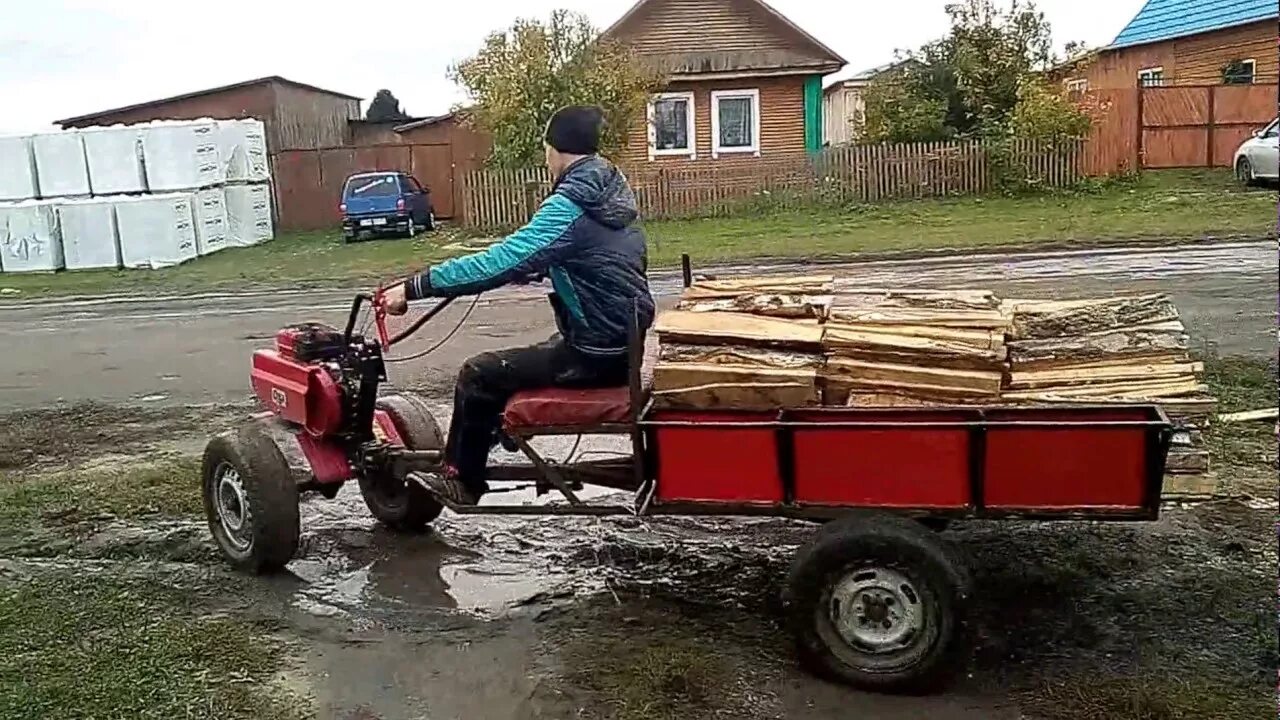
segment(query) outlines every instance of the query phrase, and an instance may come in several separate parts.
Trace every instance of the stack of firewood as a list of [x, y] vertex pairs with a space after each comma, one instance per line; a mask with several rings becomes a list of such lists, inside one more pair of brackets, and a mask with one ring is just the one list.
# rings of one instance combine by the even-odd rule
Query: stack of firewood
[[1203, 380], [1203, 363], [1193, 362], [1188, 353], [1189, 338], [1172, 301], [1163, 294], [1070, 301], [1005, 301], [1004, 307], [1012, 322], [1008, 341], [1010, 368], [1001, 397], [1007, 402], [1072, 403], [1153, 402], [1162, 406], [1175, 424], [1174, 446], [1168, 457], [1168, 471], [1174, 483], [1184, 487], [1203, 485], [1209, 469], [1209, 456], [1201, 441], [1200, 427], [1214, 407]]
[[750, 278], [701, 281], [686, 290], [676, 309], [661, 313], [654, 328], [660, 340], [659, 360], [654, 369], [653, 398], [655, 405], [665, 407], [767, 410], [820, 404], [818, 373], [822, 365], [822, 324], [830, 308], [833, 277]]
[[832, 405], [873, 406], [897, 406], [990, 403], [998, 400], [1006, 355], [1004, 338], [1007, 321], [994, 294], [986, 291], [866, 291], [836, 297], [825, 326], [822, 345], [827, 358], [822, 373], [825, 403]]

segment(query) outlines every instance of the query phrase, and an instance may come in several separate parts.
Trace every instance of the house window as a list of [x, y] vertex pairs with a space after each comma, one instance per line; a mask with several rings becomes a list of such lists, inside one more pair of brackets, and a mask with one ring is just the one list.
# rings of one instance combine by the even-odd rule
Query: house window
[[648, 106], [650, 159], [656, 156], [695, 156], [695, 146], [694, 97], [692, 92], [678, 92], [654, 95]]
[[1256, 67], [1256, 60], [1252, 59], [1245, 59], [1243, 60], [1234, 60], [1223, 68], [1222, 75], [1223, 83], [1227, 85], [1245, 85], [1254, 83]]
[[712, 155], [717, 158], [720, 154], [737, 153], [748, 153], [760, 156], [760, 123], [759, 92], [757, 88], [745, 90], [713, 91], [711, 97], [712, 141]]
[[1138, 73], [1138, 78], [1139, 86], [1144, 87], [1158, 87], [1164, 85], [1164, 74], [1162, 66], [1142, 69]]
[[1066, 90], [1068, 97], [1074, 100], [1078, 100], [1088, 91], [1089, 83], [1087, 78], [1073, 79], [1067, 80], [1065, 84]]

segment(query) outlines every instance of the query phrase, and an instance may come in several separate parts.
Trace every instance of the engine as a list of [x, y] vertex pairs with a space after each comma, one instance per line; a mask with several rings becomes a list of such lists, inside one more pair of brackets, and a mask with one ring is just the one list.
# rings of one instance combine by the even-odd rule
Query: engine
[[323, 437], [348, 433], [362, 425], [356, 418], [372, 415], [377, 383], [386, 377], [379, 347], [358, 334], [347, 338], [340, 330], [318, 323], [306, 323], [282, 328], [276, 335], [274, 348], [255, 351], [252, 358], [251, 381], [255, 394], [264, 407], [286, 421], [299, 426], [312, 436]]

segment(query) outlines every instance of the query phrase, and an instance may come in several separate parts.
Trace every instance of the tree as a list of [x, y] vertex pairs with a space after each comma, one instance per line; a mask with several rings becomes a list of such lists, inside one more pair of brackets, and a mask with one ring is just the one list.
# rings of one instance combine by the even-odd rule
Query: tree
[[[1056, 93], [1041, 78], [1055, 61], [1051, 29], [1041, 12], [1028, 2], [1012, 0], [1006, 9], [999, 8], [990, 0], [963, 0], [946, 7], [952, 25], [948, 35], [905, 55], [919, 61], [873, 80], [865, 91], [867, 139], [874, 141], [932, 141], [954, 137], [1003, 136], [1029, 126], [1034, 117], [1035, 127], [1075, 131], [1088, 124], [1087, 114], [1075, 111], [1069, 103], [1049, 101]], [[1060, 119], [1045, 116], [1057, 113], [1065, 114]], [[1019, 110], [1020, 103], [1033, 103]]]
[[575, 104], [591, 104], [603, 107], [606, 122], [601, 145], [606, 152], [622, 148], [630, 130], [643, 121], [649, 95], [662, 84], [662, 76], [638, 61], [626, 47], [601, 37], [585, 16], [557, 9], [547, 22], [534, 19], [518, 19], [509, 29], [489, 34], [479, 52], [450, 69], [450, 77], [465, 89], [471, 102], [465, 113], [468, 120], [493, 137], [494, 147], [490, 162], [503, 166], [520, 166], [538, 163], [542, 156], [542, 140], [547, 120], [558, 108]]
[[373, 122], [381, 122], [404, 121], [412, 118], [401, 110], [399, 101], [388, 89], [382, 89], [377, 91], [366, 112], [366, 120]]

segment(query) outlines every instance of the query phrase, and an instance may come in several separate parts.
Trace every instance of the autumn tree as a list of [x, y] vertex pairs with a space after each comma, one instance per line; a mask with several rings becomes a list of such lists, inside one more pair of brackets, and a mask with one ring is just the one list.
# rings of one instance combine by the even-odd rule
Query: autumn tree
[[386, 122], [407, 120], [411, 117], [402, 111], [399, 100], [388, 89], [382, 89], [377, 91], [366, 112], [366, 120], [373, 122]]
[[1011, 0], [1007, 7], [999, 7], [991, 0], [962, 0], [946, 7], [951, 23], [948, 35], [904, 55], [915, 62], [902, 64], [898, 70], [874, 79], [864, 93], [866, 108], [866, 140], [883, 142], [932, 141], [956, 137], [1003, 136], [1027, 130], [1029, 136], [1042, 137], [1056, 133], [1081, 133], [1088, 128], [1088, 114], [1075, 108], [1044, 80], [1043, 73], [1055, 63], [1051, 29], [1043, 14], [1030, 2]]
[[494, 147], [490, 162], [503, 166], [522, 166], [541, 162], [544, 127], [551, 115], [562, 106], [577, 104], [602, 106], [606, 122], [602, 143], [605, 153], [622, 147], [631, 129], [643, 122], [649, 94], [662, 85], [662, 77], [637, 61], [627, 47], [601, 37], [585, 16], [557, 9], [546, 22], [534, 19], [518, 19], [510, 28], [489, 34], [479, 52], [450, 69], [450, 78], [464, 88], [470, 101], [466, 114], [467, 119], [493, 136]]

